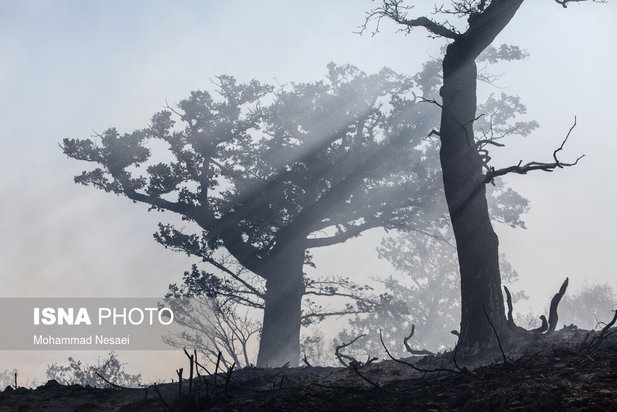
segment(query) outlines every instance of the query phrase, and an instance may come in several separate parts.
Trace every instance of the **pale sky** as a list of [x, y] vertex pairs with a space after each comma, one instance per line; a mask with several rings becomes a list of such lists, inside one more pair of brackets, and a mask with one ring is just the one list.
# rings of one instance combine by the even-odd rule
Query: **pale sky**
[[[151, 238], [158, 221], [176, 221], [168, 214], [147, 213], [145, 206], [73, 183], [73, 177], [86, 166], [63, 155], [58, 145], [62, 138], [84, 138], [114, 125], [122, 133], [146, 126], [153, 113], [187, 96], [190, 90], [211, 88], [216, 74], [231, 74], [244, 81], [254, 78], [266, 82], [312, 81], [324, 77], [327, 62], [350, 63], [369, 73], [385, 66], [406, 74], [414, 74], [428, 58], [438, 56], [443, 41], [429, 39], [420, 28], [409, 37], [396, 32], [397, 27], [384, 21], [378, 36], [354, 34], [373, 2], [369, 0], [308, 1], [43, 1], [0, 1], [0, 101], [2, 148], [0, 152], [0, 192], [3, 200], [0, 218], [0, 297], [38, 296], [113, 297], [163, 296], [170, 282], [177, 282], [192, 262], [185, 255], [165, 250]], [[574, 4], [565, 10], [550, 0], [528, 0], [496, 42], [515, 44], [530, 52], [527, 61], [502, 64], [494, 69], [503, 75], [495, 87], [485, 86], [480, 94], [503, 91], [521, 96], [528, 109], [528, 119], [539, 121], [541, 128], [525, 139], [514, 138], [494, 165], [503, 167], [521, 160], [550, 160], [576, 115], [579, 123], [563, 153], [564, 160], [586, 155], [578, 166], [550, 174], [541, 172], [506, 178], [509, 184], [532, 202], [525, 231], [496, 226], [502, 247], [520, 276], [519, 289], [525, 289], [534, 308], [541, 311], [566, 275], [570, 277], [573, 292], [585, 281], [615, 283], [617, 224], [614, 211], [617, 200], [614, 165], [617, 142], [612, 124], [617, 110], [617, 63], [614, 52], [617, 35], [617, 4]], [[345, 273], [360, 278], [389, 274], [390, 267], [376, 258], [377, 235], [368, 235], [337, 248], [315, 252], [320, 274]], [[66, 359], [65, 353], [0, 352], [0, 369], [20, 368], [41, 375], [47, 363]], [[126, 355], [132, 369], [149, 376], [172, 376], [175, 364], [156, 370], [147, 354]]]

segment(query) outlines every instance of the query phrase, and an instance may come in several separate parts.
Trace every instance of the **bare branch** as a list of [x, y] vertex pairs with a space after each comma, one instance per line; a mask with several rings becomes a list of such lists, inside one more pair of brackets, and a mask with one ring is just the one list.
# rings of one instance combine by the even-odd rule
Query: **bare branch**
[[[567, 8], [569, 2], [570, 3], [576, 3], [585, 2], [589, 0], [555, 0], [556, 3], [560, 5], [564, 8]], [[592, 0], [593, 2], [598, 3], [606, 3], [606, 0]]]
[[416, 18], [408, 18], [406, 11], [412, 8], [404, 6], [402, 0], [383, 0], [383, 4], [367, 13], [364, 24], [360, 28], [360, 35], [366, 30], [370, 21], [376, 19], [377, 21], [376, 28], [372, 35], [374, 35], [379, 32], [379, 26], [382, 18], [388, 18], [399, 24], [406, 26], [404, 30], [409, 34], [414, 27], [423, 27], [434, 36], [452, 39], [456, 39], [459, 33], [445, 25], [438, 23], [424, 16]]
[[559, 147], [553, 152], [553, 156], [554, 162], [550, 163], [546, 163], [533, 161], [523, 165], [521, 160], [517, 165], [495, 170], [492, 166], [486, 174], [484, 182], [487, 183], [492, 183], [496, 177], [505, 175], [510, 173], [525, 174], [531, 171], [540, 170], [551, 172], [555, 169], [558, 168], [568, 167], [576, 165], [585, 155], [579, 156], [574, 162], [568, 163], [560, 161], [557, 156], [558, 152], [562, 150], [576, 124], [576, 116], [574, 122], [574, 123], [569, 130], [566, 136]]
[[342, 316], [367, 313], [367, 310], [357, 310], [353, 311], [345, 310], [340, 311], [326, 312], [316, 312], [307, 314], [301, 316], [301, 320], [306, 321], [311, 318], [323, 318], [337, 316]]
[[[427, 103], [435, 105], [440, 108], [443, 109], [443, 105], [433, 99], [427, 99], [423, 97], [420, 97], [420, 102], [425, 103]], [[428, 135], [430, 136], [432, 135], [434, 131], [430, 131], [432, 132]], [[436, 131], [435, 134], [437, 134], [439, 135]]]
[[[358, 364], [352, 362], [350, 365], [351, 369], [362, 379], [371, 385], [380, 390], [384, 390], [383, 389], [379, 383], [373, 381], [368, 378], [359, 372], [358, 368]], [[365, 366], [373, 362], [373, 361], [379, 359], [377, 358], [369, 358], [367, 361], [364, 365]]]
[[479, 147], [489, 144], [499, 147], [505, 147], [505, 145], [501, 143], [499, 143], [493, 140], [485, 139], [484, 140], [480, 140], [476, 142], [476, 146]]
[[415, 324], [412, 324], [410, 335], [406, 337], [404, 337], [403, 342], [405, 347], [408, 352], [414, 355], [434, 355], [434, 353], [425, 349], [419, 350], [412, 349], [409, 345], [408, 342], [413, 336], [415, 332]]
[[380, 328], [380, 340], [383, 347], [389, 357], [394, 361], [398, 363], [403, 364], [417, 371], [422, 372], [447, 372], [457, 374], [462, 372], [446, 368], [440, 367], [442, 368], [427, 369], [421, 368], [411, 363], [405, 361], [401, 359], [395, 358], [390, 352], [383, 340], [382, 330]]
[[557, 157], [557, 153], [562, 150], [570, 135], [572, 131], [575, 127], [577, 124], [577, 120], [576, 116], [575, 116], [573, 125], [570, 128], [565, 138], [559, 148], [556, 149], [553, 153], [553, 157], [556, 163], [560, 163]]
[[[615, 331], [610, 332], [611, 326], [612, 328], [617, 320], [617, 309], [612, 319], [602, 330], [599, 335], [594, 337], [589, 343], [585, 344], [585, 341], [581, 344], [581, 348], [585, 349], [583, 353], [580, 357], [580, 361], [581, 360], [586, 357], [593, 357], [592, 352], [596, 350], [605, 339], [617, 332]], [[585, 338], [586, 341], [589, 334]]]
[[[363, 364], [353, 357], [353, 356], [340, 353], [340, 350], [351, 345], [361, 338], [367, 335], [364, 334], [358, 336], [352, 340], [348, 343], [343, 343], [340, 345], [336, 346], [335, 350], [335, 354], [340, 363], [344, 366], [348, 367], [353, 364], [359, 365]], [[345, 363], [343, 359], [347, 359], [350, 363]]]
[[120, 389], [133, 389], [128, 387], [127, 387], [116, 384], [112, 382], [107, 379], [97, 371], [95, 370], [94, 369], [95, 374], [101, 379], [108, 384], [115, 388]]

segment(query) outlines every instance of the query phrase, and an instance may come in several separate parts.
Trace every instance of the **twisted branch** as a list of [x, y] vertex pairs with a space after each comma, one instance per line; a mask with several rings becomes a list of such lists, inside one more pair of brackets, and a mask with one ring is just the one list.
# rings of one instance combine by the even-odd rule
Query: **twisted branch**
[[511, 173], [524, 174], [534, 170], [541, 170], [551, 172], [555, 169], [558, 168], [568, 167], [576, 165], [585, 155], [581, 155], [573, 162], [569, 163], [563, 162], [558, 158], [557, 154], [562, 150], [577, 122], [575, 117], [574, 122], [561, 144], [553, 153], [554, 162], [550, 163], [546, 163], [533, 161], [523, 165], [521, 160], [517, 165], [499, 169], [497, 169], [490, 167], [488, 172], [486, 173], [484, 183], [491, 183], [496, 177], [505, 175]]

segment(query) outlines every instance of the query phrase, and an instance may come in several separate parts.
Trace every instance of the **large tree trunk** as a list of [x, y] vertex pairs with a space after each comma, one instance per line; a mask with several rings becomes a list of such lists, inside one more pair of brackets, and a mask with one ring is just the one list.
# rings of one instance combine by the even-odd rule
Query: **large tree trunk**
[[257, 367], [279, 367], [289, 363], [289, 366], [298, 366], [300, 355], [301, 303], [305, 289], [303, 274], [303, 269], [305, 250], [291, 243], [272, 254], [266, 266], [266, 291], [263, 324], [257, 361]]
[[488, 319], [492, 322], [499, 334], [507, 335], [507, 331], [498, 261], [498, 239], [492, 227], [488, 212], [482, 163], [476, 148], [473, 135], [473, 122], [476, 115], [476, 87], [477, 71], [475, 61], [454, 43], [449, 46], [443, 63], [444, 81], [441, 91], [443, 102], [440, 133], [441, 143], [440, 155], [445, 193], [456, 240], [461, 278], [462, 308], [461, 327], [459, 344], [464, 348], [475, 350], [492, 345], [497, 340]]
[[498, 240], [490, 221], [486, 199], [482, 162], [476, 148], [473, 133], [473, 125], [476, 114], [476, 93], [477, 71], [475, 60], [484, 49], [489, 46], [517, 12], [524, 0], [493, 0], [483, 11], [468, 16], [469, 28], [448, 46], [443, 62], [443, 85], [441, 91], [443, 103], [440, 133], [441, 145], [440, 157], [446, 198], [456, 240], [461, 278], [462, 310], [459, 346], [475, 351], [492, 345], [497, 341], [493, 327], [500, 336], [505, 338], [509, 333], [505, 315], [498, 259]]

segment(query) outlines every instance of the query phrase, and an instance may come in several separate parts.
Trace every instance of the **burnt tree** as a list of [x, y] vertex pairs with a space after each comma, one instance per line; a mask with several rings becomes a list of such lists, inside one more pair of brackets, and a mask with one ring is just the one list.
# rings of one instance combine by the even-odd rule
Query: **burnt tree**
[[[486, 159], [479, 150], [474, 135], [474, 123], [477, 119], [477, 106], [476, 89], [478, 77], [476, 62], [481, 53], [491, 45], [496, 37], [510, 22], [524, 1], [520, 0], [479, 0], [451, 1], [451, 8], [436, 7], [435, 14], [467, 18], [465, 31], [458, 30], [449, 23], [440, 23], [428, 17], [410, 17], [409, 12], [412, 7], [406, 6], [402, 0], [383, 0], [382, 5], [368, 13], [364, 28], [370, 20], [377, 19], [377, 26], [383, 18], [389, 19], [400, 25], [407, 34], [417, 27], [426, 29], [432, 36], [448, 39], [449, 43], [442, 60], [443, 80], [440, 92], [442, 102], [433, 102], [441, 107], [439, 136], [441, 141], [440, 158], [445, 193], [457, 247], [461, 280], [462, 310], [459, 346], [475, 351], [495, 344], [495, 335], [487, 316], [500, 335], [507, 336], [510, 332], [505, 314], [498, 261], [498, 239], [492, 227], [487, 206], [485, 184], [506, 173], [525, 173], [532, 170], [551, 170], [576, 163], [562, 163], [556, 155], [563, 146], [554, 153], [554, 162], [547, 163], [531, 162], [497, 170], [488, 166]], [[555, 1], [566, 8], [569, 0]]]

